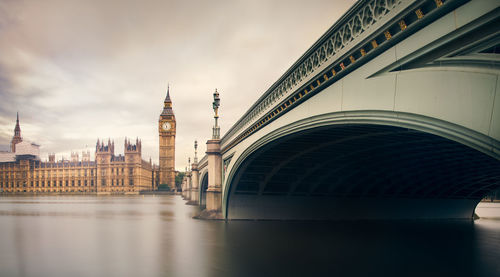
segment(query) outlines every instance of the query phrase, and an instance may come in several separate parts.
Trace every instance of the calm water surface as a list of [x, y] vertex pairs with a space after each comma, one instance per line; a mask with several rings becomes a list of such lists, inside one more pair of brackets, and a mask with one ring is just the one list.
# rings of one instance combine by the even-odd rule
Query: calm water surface
[[[236, 221], [228, 222], [195, 220], [191, 218], [199, 211], [196, 207], [184, 205], [184, 201], [178, 196], [92, 197], [4, 197], [0, 198], [0, 276], [354, 276], [500, 276], [500, 220], [482, 219], [472, 223], [460, 222], [437, 223], [433, 222], [388, 222], [350, 223], [250, 221]], [[482, 204], [476, 212], [500, 217], [500, 204]]]

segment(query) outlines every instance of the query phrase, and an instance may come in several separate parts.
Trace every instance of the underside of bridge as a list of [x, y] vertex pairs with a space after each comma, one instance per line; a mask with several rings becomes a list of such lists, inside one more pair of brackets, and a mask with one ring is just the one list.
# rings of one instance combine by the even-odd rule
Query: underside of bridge
[[283, 137], [266, 145], [252, 154], [242, 162], [232, 180], [226, 205], [227, 219], [344, 219], [348, 220], [367, 219], [471, 219], [476, 205], [488, 192], [500, 188], [500, 161], [469, 147], [448, 139], [419, 131], [397, 127], [378, 125], [334, 125], [309, 130]]
[[208, 187], [208, 174], [203, 174], [201, 179], [200, 192], [200, 198], [199, 196], [200, 202], [200, 206], [204, 208], [205, 206], [206, 208], [206, 191]]

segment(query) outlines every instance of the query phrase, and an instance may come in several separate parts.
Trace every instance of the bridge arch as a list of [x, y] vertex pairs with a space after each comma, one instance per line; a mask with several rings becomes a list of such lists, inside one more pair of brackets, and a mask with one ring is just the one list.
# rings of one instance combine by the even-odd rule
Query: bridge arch
[[227, 176], [223, 199], [223, 213], [227, 219], [336, 219], [471, 218], [476, 205], [484, 195], [500, 186], [500, 158], [498, 141], [476, 131], [445, 121], [416, 114], [388, 111], [353, 111], [349, 112], [334, 112], [303, 119], [277, 129], [259, 139], [239, 155]]
[[199, 186], [199, 196], [200, 202], [199, 202], [201, 207], [205, 207], [206, 205], [206, 191], [208, 187], [208, 172], [205, 170], [200, 173], [200, 182], [198, 188]]

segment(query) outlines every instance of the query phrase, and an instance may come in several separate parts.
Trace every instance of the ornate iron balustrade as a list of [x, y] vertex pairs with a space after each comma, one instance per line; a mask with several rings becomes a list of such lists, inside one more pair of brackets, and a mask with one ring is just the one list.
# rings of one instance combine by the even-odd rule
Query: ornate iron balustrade
[[[274, 83], [230, 129], [222, 139], [222, 146], [224, 152], [252, 133], [268, 123], [283, 112], [293, 107], [306, 95], [321, 88], [343, 76], [354, 68], [355, 63], [361, 65], [360, 61], [370, 59], [396, 42], [393, 38], [400, 37], [399, 41], [405, 37], [401, 33], [411, 27], [415, 30], [424, 26], [439, 16], [438, 8], [444, 13], [468, 0], [429, 0], [425, 1], [397, 0], [366, 0], [358, 2], [348, 11], [301, 57], [292, 66], [278, 81]], [[420, 20], [422, 24], [414, 24]], [[392, 44], [386, 42], [392, 39]]]

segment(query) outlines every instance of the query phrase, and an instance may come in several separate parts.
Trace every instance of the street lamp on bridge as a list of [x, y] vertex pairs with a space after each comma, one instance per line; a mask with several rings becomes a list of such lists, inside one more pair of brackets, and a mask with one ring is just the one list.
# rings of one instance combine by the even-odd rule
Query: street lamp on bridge
[[212, 139], [220, 139], [220, 129], [218, 125], [218, 109], [220, 105], [220, 101], [219, 94], [216, 89], [213, 95], [214, 99], [213, 104], [214, 113], [215, 125], [213, 128], [213, 134]]
[[197, 153], [197, 149], [198, 145], [197, 140], [195, 140], [194, 145], [195, 152], [194, 157], [194, 161], [192, 162], [197, 163], [198, 163]]

